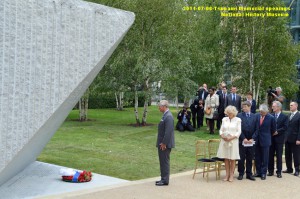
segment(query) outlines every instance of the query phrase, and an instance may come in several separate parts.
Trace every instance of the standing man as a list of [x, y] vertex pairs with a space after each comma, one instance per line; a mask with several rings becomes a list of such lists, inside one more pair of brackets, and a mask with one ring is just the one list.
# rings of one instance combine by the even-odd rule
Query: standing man
[[292, 162], [293, 161], [294, 161], [294, 165], [295, 171], [294, 176], [299, 176], [300, 153], [300, 114], [297, 110], [298, 106], [298, 102], [291, 102], [290, 105], [290, 109], [291, 113], [288, 115], [289, 119], [288, 127], [286, 132], [287, 136], [286, 142], [285, 145], [285, 152], [286, 164], [287, 170], [283, 171], [283, 173], [293, 173]]
[[252, 92], [248, 92], [246, 96], [247, 100], [251, 105], [251, 113], [256, 113], [256, 102], [253, 98], [253, 93]]
[[[207, 89], [207, 85], [204, 83], [202, 87], [199, 88], [198, 92], [198, 96], [199, 102], [201, 99], [203, 103], [203, 107], [205, 106], [205, 102], [206, 98], [208, 95], [209, 94]], [[203, 126], [203, 120], [204, 119], [200, 120], [200, 126]], [[207, 119], [206, 122], [207, 124]]]
[[236, 86], [232, 86], [231, 90], [231, 94], [227, 95], [226, 104], [226, 106], [224, 107], [226, 107], [230, 105], [235, 106], [239, 113], [240, 111], [241, 113], [241, 96], [237, 94], [236, 95], [237, 89], [237, 87]]
[[281, 112], [282, 108], [282, 104], [278, 101], [274, 101], [272, 104], [272, 108], [273, 112], [272, 115], [274, 116], [276, 125], [275, 132], [272, 136], [272, 143], [269, 150], [269, 157], [268, 172], [268, 176], [273, 176], [274, 174], [274, 157], [276, 153], [276, 166], [277, 170], [276, 173], [278, 178], [282, 178], [281, 172], [282, 170], [282, 161], [283, 147], [285, 140], [285, 131], [287, 130], [288, 126], [288, 116], [284, 114]]
[[246, 178], [250, 180], [255, 181], [255, 178], [253, 177], [252, 170], [252, 161], [254, 157], [253, 135], [256, 130], [256, 118], [257, 118], [255, 114], [251, 113], [250, 108], [251, 110], [251, 106], [250, 102], [246, 101], [241, 104], [243, 105], [242, 106], [243, 112], [238, 114], [237, 117], [238, 117], [242, 120], [241, 131], [242, 129], [241, 134], [239, 138], [239, 149], [240, 159], [238, 162], [238, 169], [239, 175], [237, 179], [242, 181], [245, 170], [245, 159], [246, 161]]
[[169, 107], [169, 104], [167, 100], [161, 100], [158, 106], [159, 106], [159, 111], [163, 113], [163, 116], [158, 126], [157, 144], [156, 145], [158, 149], [158, 151], [160, 166], [161, 179], [160, 181], [156, 181], [156, 186], [164, 186], [169, 184], [170, 168], [170, 157], [171, 149], [175, 147], [174, 128], [174, 120], [172, 114], [169, 110], [168, 105]]
[[268, 167], [269, 155], [269, 149], [271, 145], [271, 138], [272, 136], [275, 132], [275, 121], [274, 117], [270, 114], [268, 113], [269, 111], [268, 107], [266, 104], [262, 104], [259, 108], [260, 114], [257, 115], [256, 129], [255, 133], [253, 137], [256, 142], [255, 145], [255, 159], [257, 174], [253, 177], [261, 177], [261, 180], [265, 180]]
[[218, 109], [219, 117], [217, 121], [217, 129], [219, 130], [221, 126], [222, 122], [222, 120], [225, 116], [224, 112], [226, 107], [225, 108], [226, 103], [227, 93], [227, 87], [225, 86], [223, 86], [222, 91], [223, 92], [219, 93], [219, 105]]

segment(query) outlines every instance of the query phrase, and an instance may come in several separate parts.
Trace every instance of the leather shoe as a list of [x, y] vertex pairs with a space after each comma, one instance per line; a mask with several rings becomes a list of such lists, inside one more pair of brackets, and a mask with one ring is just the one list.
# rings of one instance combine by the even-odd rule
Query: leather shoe
[[294, 176], [299, 176], [299, 171], [295, 171]]
[[252, 176], [247, 176], [246, 178], [250, 180], [255, 181], [256, 179], [251, 175]]
[[282, 175], [281, 174], [277, 174], [278, 179], [279, 178], [282, 178]]
[[263, 177], [261, 175], [257, 174], [256, 174], [252, 177]]
[[167, 186], [168, 184], [168, 183], [160, 181], [157, 183], [156, 182], [156, 186]]
[[159, 181], [154, 182], [157, 184], [157, 183], [161, 182], [161, 180]]
[[266, 176], [265, 175], [261, 175], [261, 180], [265, 180], [266, 178]]
[[244, 179], [243, 178], [243, 175], [239, 175], [237, 179], [240, 180]]
[[267, 176], [273, 176], [275, 174], [271, 173], [268, 173]]
[[282, 171], [282, 173], [292, 173], [294, 172], [289, 170], [286, 170]]

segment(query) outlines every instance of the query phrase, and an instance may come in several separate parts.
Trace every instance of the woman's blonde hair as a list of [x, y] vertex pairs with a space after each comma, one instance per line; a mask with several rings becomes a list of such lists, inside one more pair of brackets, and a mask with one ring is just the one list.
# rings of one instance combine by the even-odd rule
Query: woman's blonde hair
[[235, 106], [230, 105], [228, 106], [227, 106], [224, 112], [227, 116], [229, 114], [232, 113], [235, 117], [238, 113], [238, 112]]

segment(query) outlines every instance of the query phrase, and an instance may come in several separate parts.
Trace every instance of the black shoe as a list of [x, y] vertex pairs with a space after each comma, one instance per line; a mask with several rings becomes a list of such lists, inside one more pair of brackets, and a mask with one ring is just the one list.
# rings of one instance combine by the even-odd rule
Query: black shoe
[[265, 175], [261, 175], [261, 180], [265, 180], [266, 178], [266, 176]]
[[243, 178], [243, 175], [239, 175], [237, 179], [240, 180], [244, 179]]
[[273, 176], [275, 174], [273, 173], [268, 173], [267, 176]]
[[250, 180], [255, 181], [256, 179], [251, 175], [252, 176], [247, 176], [246, 178]]
[[256, 174], [252, 177], [262, 177], [260, 174]]
[[279, 172], [277, 175], [278, 178], [282, 178], [282, 176]]
[[291, 170], [286, 170], [282, 171], [282, 173], [293, 173], [293, 171]]
[[299, 176], [299, 171], [295, 171], [294, 176]]
[[156, 183], [156, 186], [167, 186], [168, 184], [168, 183], [160, 181], [161, 182]]
[[159, 181], [154, 182], [157, 184], [157, 183], [161, 182], [161, 180]]

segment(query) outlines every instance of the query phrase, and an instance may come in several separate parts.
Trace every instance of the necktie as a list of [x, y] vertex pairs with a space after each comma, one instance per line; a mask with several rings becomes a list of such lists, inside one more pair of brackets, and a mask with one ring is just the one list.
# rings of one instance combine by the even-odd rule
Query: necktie
[[235, 97], [236, 99], [235, 94], [233, 94], [233, 99], [232, 100], [234, 104], [235, 102]]
[[223, 99], [225, 99], [225, 93], [223, 93]]
[[260, 125], [262, 125], [264, 118], [264, 116], [261, 116], [260, 121]]
[[296, 113], [292, 113], [290, 117], [290, 121], [292, 119], [295, 114]]
[[278, 114], [276, 112], [275, 116], [275, 120], [277, 120]]

